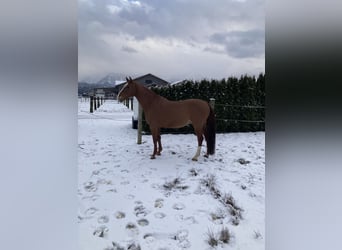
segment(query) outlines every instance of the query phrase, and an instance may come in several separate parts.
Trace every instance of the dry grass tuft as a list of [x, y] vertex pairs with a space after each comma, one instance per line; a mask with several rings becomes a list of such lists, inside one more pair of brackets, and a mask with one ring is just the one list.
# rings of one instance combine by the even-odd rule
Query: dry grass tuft
[[231, 240], [231, 236], [232, 237], [230, 232], [229, 232], [228, 228], [224, 227], [223, 227], [219, 234], [219, 240], [224, 243], [227, 244], [229, 244]]
[[[239, 206], [237, 204], [233, 196], [232, 196], [230, 192], [229, 194], [225, 194], [222, 199], [222, 203], [228, 206], [229, 212], [235, 219], [238, 223], [239, 219], [242, 219], [242, 215], [243, 209]], [[237, 223], [232, 223], [235, 224]]]
[[207, 174], [209, 175], [206, 175], [204, 179], [201, 180], [201, 183], [210, 189], [210, 188], [215, 187], [217, 183], [217, 179], [215, 175], [211, 174]]
[[189, 188], [189, 186], [183, 185], [182, 184], [182, 180], [178, 177], [173, 180], [168, 182], [166, 182], [163, 184], [163, 188], [167, 191], [178, 190], [184, 190], [188, 188]]
[[233, 237], [231, 232], [229, 231], [227, 227], [223, 227], [219, 232], [215, 234], [213, 231], [209, 230], [208, 229], [206, 242], [212, 247], [216, 247], [220, 244], [230, 244], [232, 240]]
[[219, 241], [218, 241], [217, 237], [212, 231], [208, 230], [207, 234], [207, 238], [206, 241], [211, 247], [215, 247], [218, 246]]

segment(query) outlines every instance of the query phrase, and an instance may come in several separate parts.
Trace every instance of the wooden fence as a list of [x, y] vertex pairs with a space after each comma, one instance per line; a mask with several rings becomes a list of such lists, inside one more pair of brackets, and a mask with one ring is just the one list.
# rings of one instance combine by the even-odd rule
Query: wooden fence
[[93, 113], [98, 108], [105, 102], [105, 98], [104, 97], [100, 97], [90, 96], [90, 113]]

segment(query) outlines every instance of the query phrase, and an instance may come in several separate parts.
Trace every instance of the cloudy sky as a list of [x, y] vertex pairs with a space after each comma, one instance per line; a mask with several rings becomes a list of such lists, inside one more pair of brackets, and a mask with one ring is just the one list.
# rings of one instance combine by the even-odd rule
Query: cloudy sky
[[265, 71], [265, 0], [127, 0], [79, 0], [79, 80], [100, 78], [110, 73], [121, 73], [127, 75], [136, 76], [151, 73], [170, 81], [183, 79], [220, 78], [245, 74], [258, 74]]

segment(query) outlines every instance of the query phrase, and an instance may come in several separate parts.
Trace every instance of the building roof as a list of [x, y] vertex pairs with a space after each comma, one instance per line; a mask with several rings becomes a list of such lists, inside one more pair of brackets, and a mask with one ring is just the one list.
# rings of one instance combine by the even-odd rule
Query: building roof
[[[150, 73], [134, 78], [133, 80], [136, 81], [138, 81], [143, 78], [148, 77], [152, 77], [157, 79], [162, 82], [166, 85], [167, 85], [170, 83], [168, 82], [167, 81], [156, 76]], [[126, 81], [117, 85], [115, 86], [120, 86], [125, 84], [128, 82]]]
[[173, 82], [169, 85], [173, 86], [171, 85], [180, 85], [186, 83], [186, 80], [181, 80]]

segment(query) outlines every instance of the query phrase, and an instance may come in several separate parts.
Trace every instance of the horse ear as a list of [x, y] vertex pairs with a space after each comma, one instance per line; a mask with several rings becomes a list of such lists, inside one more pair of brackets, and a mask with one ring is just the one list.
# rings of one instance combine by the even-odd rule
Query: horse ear
[[129, 77], [131, 82], [133, 81], [131, 77]]
[[128, 84], [129, 80], [126, 76], [126, 81]]

